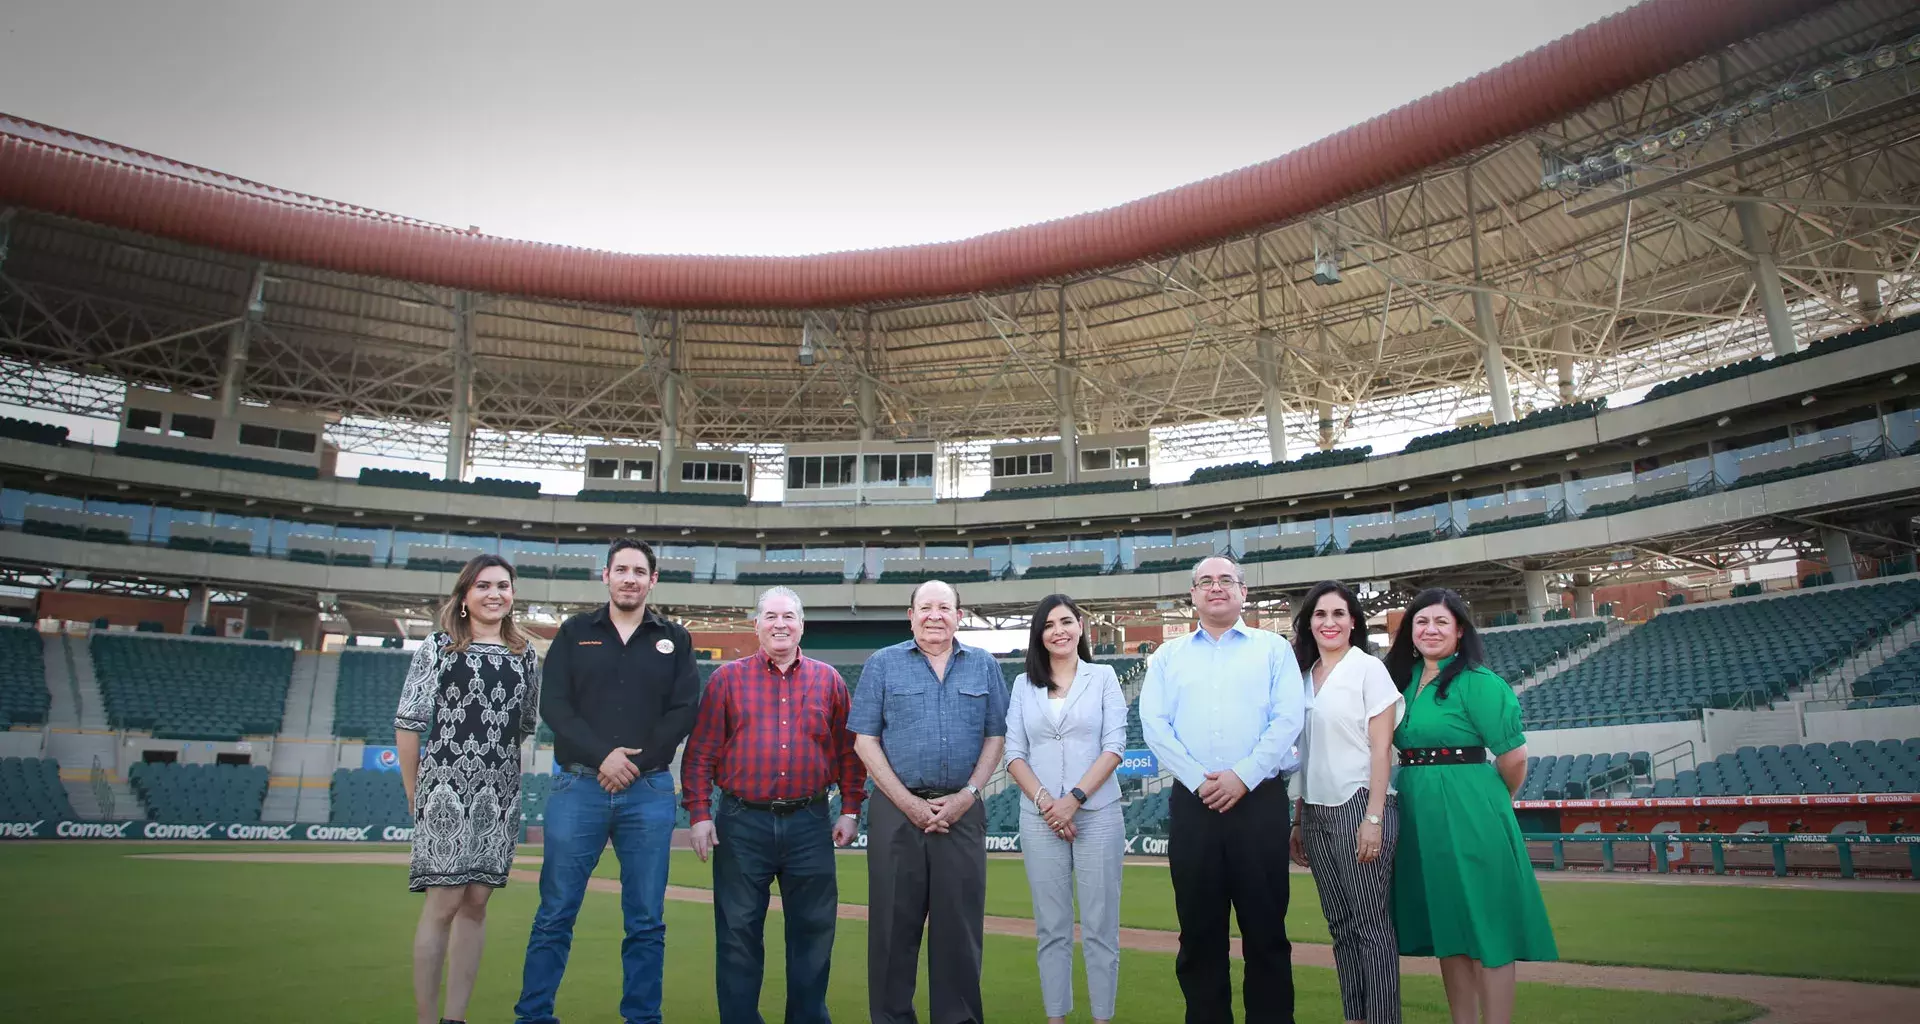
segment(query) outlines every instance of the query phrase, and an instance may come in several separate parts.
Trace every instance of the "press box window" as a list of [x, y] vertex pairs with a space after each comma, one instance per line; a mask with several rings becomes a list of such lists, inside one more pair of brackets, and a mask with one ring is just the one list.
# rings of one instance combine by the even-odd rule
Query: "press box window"
[[619, 460], [615, 459], [588, 459], [587, 464], [587, 474], [589, 479], [602, 480], [613, 480], [618, 478]]
[[1113, 469], [1113, 449], [1100, 448], [1084, 450], [1079, 453], [1081, 469], [1087, 471], [1101, 471]]
[[993, 477], [1005, 477], [1035, 475], [1050, 475], [1053, 471], [1053, 456], [1050, 452], [1037, 454], [999, 457], [993, 459]]
[[169, 436], [184, 437], [212, 440], [215, 434], [215, 419], [207, 417], [176, 413], [171, 418]]
[[127, 426], [128, 430], [158, 434], [162, 433], [162, 414], [155, 410], [136, 408], [129, 408], [127, 419]]

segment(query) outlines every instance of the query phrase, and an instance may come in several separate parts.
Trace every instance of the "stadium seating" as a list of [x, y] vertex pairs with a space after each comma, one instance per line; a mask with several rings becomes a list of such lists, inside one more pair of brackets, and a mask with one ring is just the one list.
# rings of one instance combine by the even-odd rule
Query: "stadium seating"
[[69, 435], [69, 428], [11, 417], [0, 417], [0, 437], [51, 445], [64, 445]]
[[1563, 674], [1521, 693], [1524, 719], [1528, 728], [1560, 728], [1682, 720], [1697, 717], [1702, 708], [1769, 702], [1866, 641], [1879, 637], [1889, 625], [1920, 610], [1920, 579], [1894, 583], [1794, 592], [1790, 595], [1701, 605], [1697, 610], [1666, 612]]
[[394, 719], [406, 673], [412, 658], [411, 652], [384, 649], [350, 648], [340, 654], [332, 735], [344, 739], [361, 739], [381, 745], [391, 745], [394, 735]]
[[1881, 664], [1854, 681], [1853, 694], [1857, 699], [1849, 704], [1850, 709], [1859, 709], [1896, 706], [1920, 703], [1920, 642], [1909, 645]]
[[219, 453], [202, 452], [170, 447], [123, 441], [115, 446], [114, 453], [122, 456], [200, 466], [217, 469], [260, 473], [299, 479], [319, 479], [318, 467]]
[[404, 786], [397, 771], [338, 769], [333, 774], [330, 789], [329, 823], [334, 824], [409, 826], [413, 821], [406, 802]]
[[575, 494], [575, 500], [604, 503], [703, 505], [716, 506], [743, 506], [751, 504], [748, 494], [719, 494], [688, 492], [659, 493], [633, 490], [584, 489]]
[[1543, 626], [1485, 631], [1480, 633], [1486, 649], [1488, 667], [1510, 684], [1516, 684], [1570, 652], [1603, 637], [1606, 631], [1605, 623], [1588, 621], [1560, 626]]
[[1504, 423], [1465, 426], [1414, 438], [1402, 449], [1407, 453], [1414, 453], [1501, 436], [1535, 428], [1594, 418], [1606, 405], [1606, 398], [1540, 409], [1520, 418]]
[[817, 571], [801, 572], [744, 572], [736, 574], [735, 583], [758, 587], [819, 585], [824, 584], [840, 584], [846, 582], [846, 578], [842, 572]]
[[457, 493], [496, 497], [536, 499], [541, 497], [539, 483], [491, 478], [478, 478], [473, 481], [449, 480], [434, 477], [425, 472], [392, 470], [367, 467], [360, 470], [357, 480], [361, 485], [449, 493]]
[[1123, 803], [1122, 812], [1125, 830], [1129, 834], [1165, 835], [1169, 813], [1168, 804], [1172, 787], [1164, 787], [1154, 792], [1145, 794]]
[[1076, 483], [991, 489], [982, 496], [982, 500], [1049, 498], [1094, 494], [1137, 491], [1150, 489], [1152, 485], [1145, 479], [1094, 481]]
[[1767, 369], [1794, 364], [1807, 359], [1888, 338], [1920, 329], [1920, 313], [1866, 326], [1821, 340], [1792, 355], [1750, 358], [1711, 370], [1659, 384], [1650, 389], [1644, 400], [1656, 400]]
[[0, 759], [0, 821], [71, 820], [74, 816], [65, 790], [60, 781], [58, 763], [52, 759], [6, 757]]
[[21, 531], [26, 534], [100, 543], [127, 544], [131, 542], [130, 532], [134, 520], [125, 516], [30, 504], [23, 509]]
[[274, 734], [280, 726], [294, 657], [293, 649], [281, 645], [182, 639], [160, 636], [96, 633], [90, 639], [92, 658], [111, 726], [119, 729], [150, 729], [156, 737], [207, 740], [237, 740], [245, 735]]
[[0, 626], [0, 731], [15, 725], [37, 725], [46, 722], [50, 699], [45, 680], [43, 645], [40, 635], [29, 626]]
[[1577, 799], [1606, 794], [1612, 786], [1648, 776], [1651, 769], [1651, 757], [1647, 752], [1627, 753], [1528, 757], [1526, 778], [1515, 796], [1516, 800], [1542, 800]]
[[1362, 463], [1371, 455], [1371, 445], [1353, 448], [1317, 451], [1283, 463], [1243, 462], [1199, 469], [1190, 476], [1186, 483], [1197, 484]]
[[992, 579], [992, 571], [981, 569], [963, 570], [893, 570], [881, 572], [875, 582], [886, 584], [916, 584], [938, 579], [954, 584], [981, 582], [986, 582]]
[[1069, 565], [1031, 566], [1020, 576], [1025, 579], [1042, 579], [1063, 578], [1102, 575], [1106, 573], [1106, 566], [1098, 564], [1077, 564]]
[[147, 819], [162, 822], [258, 823], [270, 773], [266, 765], [154, 763], [135, 763], [129, 771], [129, 785], [147, 808]]
[[1687, 797], [1920, 792], [1920, 738], [1903, 741], [1895, 740], [1797, 744], [1757, 747], [1747, 746], [1656, 783], [1649, 795]]

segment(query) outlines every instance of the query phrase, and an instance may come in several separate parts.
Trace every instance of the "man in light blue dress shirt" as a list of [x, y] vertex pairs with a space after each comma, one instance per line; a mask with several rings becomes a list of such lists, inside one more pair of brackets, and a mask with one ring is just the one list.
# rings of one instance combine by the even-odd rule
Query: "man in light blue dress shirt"
[[1169, 862], [1181, 932], [1175, 971], [1186, 1000], [1186, 1024], [1231, 1024], [1233, 1018], [1229, 958], [1229, 915], [1238, 915], [1246, 964], [1243, 1004], [1248, 1024], [1292, 1024], [1291, 948], [1284, 929], [1289, 893], [1287, 836], [1290, 810], [1285, 780], [1300, 764], [1296, 744], [1305, 720], [1307, 698], [1295, 657], [1284, 636], [1247, 626], [1239, 617], [1247, 595], [1241, 568], [1231, 557], [1216, 555], [1196, 564], [1191, 594], [1199, 623], [1195, 632], [1168, 642], [1150, 660], [1139, 703], [1145, 738], [1161, 765], [1178, 779], [1170, 801]]

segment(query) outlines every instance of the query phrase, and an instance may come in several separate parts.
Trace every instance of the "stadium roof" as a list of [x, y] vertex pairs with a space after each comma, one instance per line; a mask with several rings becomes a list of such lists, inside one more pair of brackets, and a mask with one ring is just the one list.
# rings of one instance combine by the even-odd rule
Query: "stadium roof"
[[1196, 249], [1351, 199], [1579, 110], [1624, 88], [1829, 4], [1832, 0], [1665, 0], [1641, 4], [1449, 88], [1276, 159], [1108, 209], [954, 242], [790, 258], [632, 255], [496, 238], [295, 193], [37, 124], [9, 119], [0, 138], [0, 186], [7, 200], [31, 208], [279, 262], [492, 293], [661, 309], [831, 308], [1009, 289]]
[[[0, 402], [113, 416], [121, 381], [214, 394], [230, 361], [229, 328], [252, 317], [240, 397], [335, 417], [329, 438], [347, 450], [425, 457], [444, 446], [461, 348], [472, 354], [476, 460], [543, 467], [579, 462], [579, 437], [655, 438], [665, 393], [678, 388], [682, 440], [725, 445], [879, 436], [959, 440], [1055, 434], [1058, 379], [1074, 383], [1072, 410], [1083, 432], [1180, 427], [1181, 455], [1266, 454], [1266, 440], [1248, 420], [1280, 407], [1297, 451], [1373, 423], [1448, 425], [1487, 406], [1482, 319], [1496, 319], [1518, 409], [1608, 394], [1770, 350], [1751, 268], [1760, 249], [1775, 261], [1802, 340], [1864, 321], [1920, 301], [1912, 271], [1919, 203], [1920, 59], [1908, 57], [1920, 12], [1903, 0], [1664, 1], [1635, 7], [1517, 60], [1279, 159], [1107, 210], [959, 242], [799, 258], [625, 256], [494, 238], [291, 193], [24, 121], [0, 118], [0, 203], [14, 209], [0, 281], [0, 360], [40, 372], [0, 374]], [[1337, 283], [1314, 280], [1323, 256], [1343, 270]], [[804, 332], [818, 347], [811, 366], [795, 358]]]

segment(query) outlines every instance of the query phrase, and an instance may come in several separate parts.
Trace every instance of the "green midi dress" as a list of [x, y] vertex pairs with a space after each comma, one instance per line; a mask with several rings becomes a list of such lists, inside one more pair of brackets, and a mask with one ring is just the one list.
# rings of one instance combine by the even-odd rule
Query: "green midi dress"
[[[1400, 827], [1393, 882], [1394, 917], [1401, 955], [1442, 957], [1465, 954], [1492, 968], [1519, 960], [1556, 961], [1557, 948], [1505, 783], [1491, 762], [1473, 764], [1405, 766], [1396, 773]], [[1452, 680], [1446, 700], [1438, 701], [1435, 686], [1419, 687], [1422, 664], [1416, 664], [1405, 717], [1394, 734], [1397, 748], [1484, 746], [1498, 756], [1524, 744], [1519, 701], [1509, 684], [1483, 666], [1467, 669]]]

